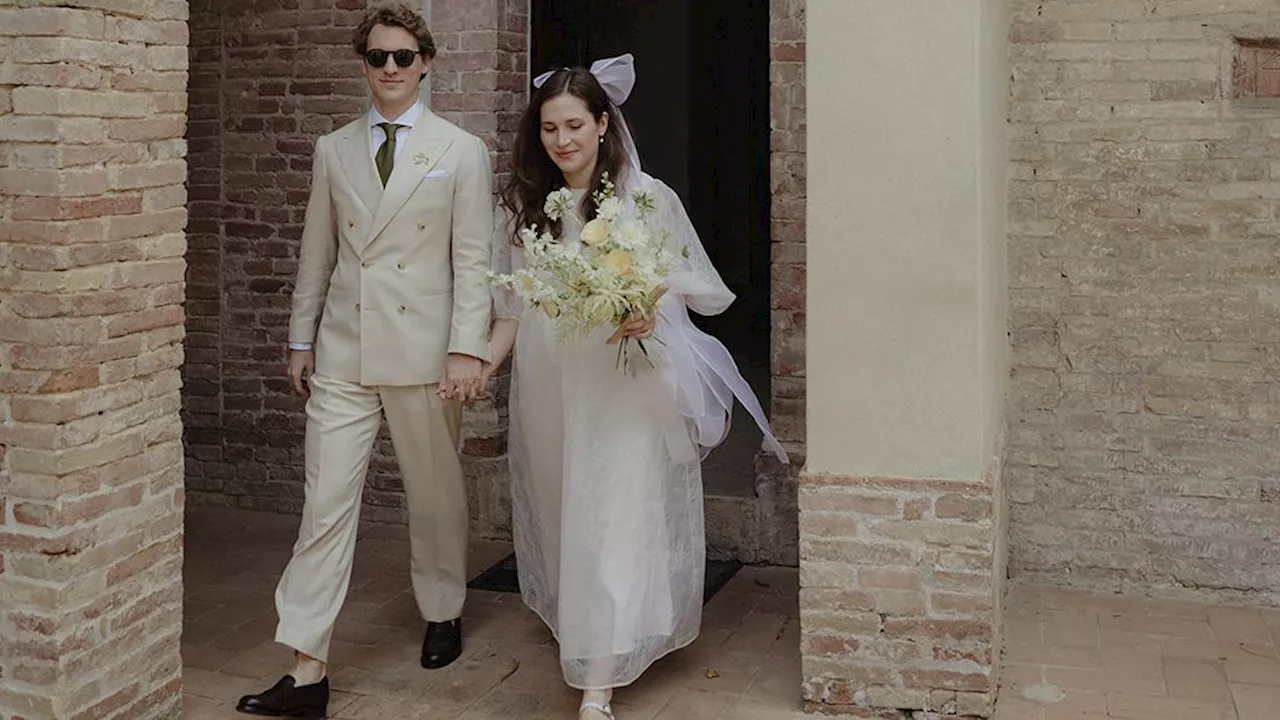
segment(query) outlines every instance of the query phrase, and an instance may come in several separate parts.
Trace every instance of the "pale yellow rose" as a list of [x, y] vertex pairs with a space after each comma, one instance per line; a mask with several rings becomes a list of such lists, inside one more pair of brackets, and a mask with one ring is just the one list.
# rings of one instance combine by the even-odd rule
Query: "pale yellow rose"
[[600, 218], [596, 218], [586, 223], [583, 228], [581, 234], [582, 241], [589, 246], [597, 246], [602, 244], [607, 240], [610, 230], [608, 221]]
[[540, 307], [549, 318], [555, 318], [559, 316], [560, 310], [557, 303], [553, 301], [545, 301], [540, 304]]
[[615, 249], [605, 257], [604, 262], [605, 267], [612, 272], [618, 275], [625, 275], [631, 272], [633, 265], [632, 255], [627, 251], [620, 249]]

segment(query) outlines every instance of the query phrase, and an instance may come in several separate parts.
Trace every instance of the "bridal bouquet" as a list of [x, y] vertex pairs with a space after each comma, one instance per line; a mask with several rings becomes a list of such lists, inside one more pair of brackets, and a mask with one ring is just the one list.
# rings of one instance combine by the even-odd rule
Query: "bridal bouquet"
[[[525, 250], [526, 267], [512, 274], [489, 274], [491, 283], [516, 289], [529, 307], [538, 308], [555, 320], [558, 339], [562, 342], [580, 339], [603, 327], [617, 327], [632, 315], [652, 316], [665, 291], [665, 280], [682, 256], [670, 249], [666, 232], [652, 232], [648, 221], [656, 208], [650, 193], [638, 190], [631, 197], [636, 212], [624, 218], [625, 203], [616, 196], [613, 184], [606, 175], [600, 191], [594, 197], [598, 209], [597, 216], [581, 227], [581, 244], [566, 244], [532, 226], [518, 231]], [[637, 357], [654, 366], [643, 341], [622, 336], [620, 329], [608, 340], [619, 344], [617, 365], [629, 373]], [[575, 215], [571, 190], [565, 187], [548, 195], [543, 209], [550, 220], [568, 222]]]

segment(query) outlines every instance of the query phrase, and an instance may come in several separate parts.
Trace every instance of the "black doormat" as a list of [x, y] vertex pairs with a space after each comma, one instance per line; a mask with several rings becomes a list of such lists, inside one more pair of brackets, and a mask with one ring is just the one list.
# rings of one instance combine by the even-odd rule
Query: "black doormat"
[[[469, 589], [509, 593], [519, 593], [516, 556], [512, 553], [477, 576], [468, 585]], [[742, 564], [736, 561], [716, 561], [708, 560], [706, 564], [704, 587], [704, 604], [720, 591], [741, 568]]]

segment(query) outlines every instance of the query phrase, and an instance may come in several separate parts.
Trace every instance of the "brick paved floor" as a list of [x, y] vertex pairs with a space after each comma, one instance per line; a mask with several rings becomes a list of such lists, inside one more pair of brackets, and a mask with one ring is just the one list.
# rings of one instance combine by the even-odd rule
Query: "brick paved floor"
[[[422, 627], [409, 590], [407, 541], [402, 527], [368, 528], [360, 537], [349, 598], [336, 628], [331, 671], [334, 690], [329, 716], [341, 720], [573, 720], [580, 695], [563, 686], [552, 636], [514, 594], [470, 592], [464, 621], [465, 657], [446, 670], [430, 672], [418, 666]], [[288, 668], [289, 654], [271, 641], [276, 621], [272, 595], [298, 526], [296, 517], [195, 507], [188, 511], [184, 651], [186, 705], [184, 719], [245, 718], [232, 710], [238, 696], [273, 684]], [[795, 570], [747, 568], [740, 572], [707, 606], [702, 636], [692, 647], [661, 660], [633, 686], [617, 692], [614, 704], [619, 720], [777, 720], [801, 718], [799, 692], [797, 577]], [[472, 548], [471, 569], [474, 575], [510, 553], [509, 545], [478, 543]]]
[[[1106, 595], [1066, 589], [1014, 586], [1007, 607], [1009, 633], [996, 720], [1280, 720], [1280, 610], [1230, 608]], [[464, 620], [467, 645], [464, 658], [443, 671], [427, 672], [417, 665], [422, 626], [408, 589], [407, 544], [403, 527], [369, 527], [362, 533], [348, 602], [338, 622], [333, 649], [331, 718], [344, 720], [572, 720], [579, 695], [563, 686], [550, 634], [515, 595], [472, 591]], [[271, 642], [275, 621], [272, 594], [296, 533], [296, 517], [194, 507], [188, 512], [184, 651], [186, 719], [244, 718], [231, 710], [239, 695], [271, 685], [288, 668], [288, 653]], [[635, 686], [619, 691], [614, 701], [619, 720], [795, 720], [800, 719], [797, 580], [795, 570], [747, 568], [707, 605], [702, 636], [696, 644], [657, 663]], [[510, 546], [478, 542], [471, 550], [472, 573], [478, 573], [507, 555]]]
[[1280, 611], [1209, 606], [1201, 604], [1099, 594], [1058, 588], [1015, 587], [1006, 606], [1009, 635], [1004, 654], [1004, 680], [998, 707], [998, 720], [1278, 720], [1280, 711]]

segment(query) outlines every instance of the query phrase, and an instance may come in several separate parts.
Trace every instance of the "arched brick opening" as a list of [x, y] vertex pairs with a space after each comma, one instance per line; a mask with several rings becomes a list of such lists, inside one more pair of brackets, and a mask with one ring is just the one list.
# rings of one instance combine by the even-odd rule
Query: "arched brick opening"
[[[190, 236], [184, 420], [186, 425], [188, 491], [192, 502], [293, 513], [301, 510], [301, 403], [291, 395], [279, 369], [313, 139], [363, 112], [365, 88], [350, 72], [348, 32], [365, 3], [337, 3], [325, 10], [275, 9], [261, 3], [241, 8], [207, 0], [192, 5]], [[709, 498], [712, 553], [752, 562], [796, 565], [795, 469], [803, 462], [804, 368], [804, 101], [803, 2], [776, 0], [772, 9], [773, 354], [772, 415], [780, 436], [798, 456], [791, 472], [760, 458], [754, 497]], [[485, 139], [494, 153], [496, 171], [502, 176], [527, 85], [527, 3], [432, 1], [430, 9], [440, 55], [431, 80], [432, 109]], [[509, 538], [509, 510], [505, 484], [504, 419], [500, 402], [481, 405], [467, 415], [464, 453], [469, 471], [474, 534], [479, 537]], [[377, 449], [365, 501], [365, 518], [403, 523], [403, 502], [390, 444], [384, 439]]]
[[[0, 709], [20, 716], [145, 718], [180, 716], [183, 512], [186, 501], [290, 512], [301, 508], [301, 416], [281, 377], [281, 349], [313, 138], [363, 111], [364, 89], [351, 75], [346, 38], [364, 0], [300, 9], [287, 2], [153, 0], [146, 3], [85, 2], [73, 7], [1, 7], [0, 137], [5, 164], [0, 170], [0, 289], [0, 416], [0, 670]], [[774, 416], [781, 437], [803, 458], [803, 237], [804, 191], [803, 0], [776, 0], [773, 4]], [[487, 140], [501, 174], [526, 86], [527, 2], [435, 0], [429, 6], [442, 57], [433, 78], [433, 109]], [[732, 551], [759, 562], [796, 563], [795, 474], [761, 464], [754, 505], [718, 509], [739, 518]], [[501, 414], [494, 404], [471, 414], [466, 445], [476, 525], [482, 534], [507, 533]], [[366, 509], [368, 519], [402, 521], [401, 501], [388, 446], [375, 462]]]

